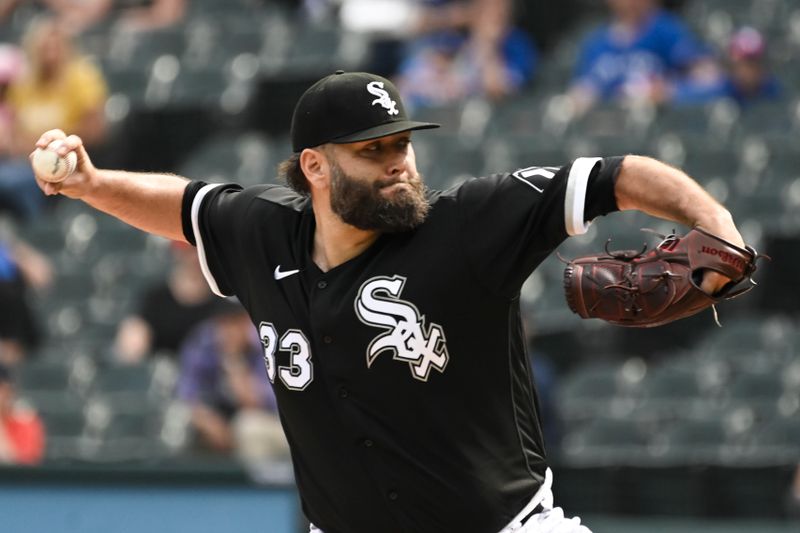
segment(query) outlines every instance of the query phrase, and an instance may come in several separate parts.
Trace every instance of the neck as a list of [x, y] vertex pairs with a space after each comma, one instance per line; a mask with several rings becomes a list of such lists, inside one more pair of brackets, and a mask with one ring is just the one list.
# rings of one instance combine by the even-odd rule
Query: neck
[[618, 26], [621, 30], [631, 32], [636, 31], [651, 17], [655, 10], [648, 8], [642, 8], [642, 9], [627, 11], [619, 14], [617, 18]]
[[48, 67], [41, 66], [37, 73], [37, 76], [39, 81], [47, 83], [51, 82], [57, 78], [60, 72], [60, 68], [54, 66]]
[[370, 230], [361, 230], [342, 221], [336, 214], [331, 211], [328, 198], [319, 199], [312, 196], [312, 203], [316, 224], [312, 257], [315, 264], [324, 272], [328, 271], [361, 254], [379, 238], [379, 232]]

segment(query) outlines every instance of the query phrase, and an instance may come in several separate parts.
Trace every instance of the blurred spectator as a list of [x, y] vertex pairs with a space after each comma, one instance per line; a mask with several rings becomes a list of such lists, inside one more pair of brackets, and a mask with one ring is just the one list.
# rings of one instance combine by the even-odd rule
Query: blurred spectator
[[8, 100], [16, 116], [18, 137], [23, 145], [32, 146], [43, 131], [56, 128], [81, 136], [88, 146], [97, 146], [104, 141], [106, 134], [104, 107], [108, 91], [106, 83], [101, 72], [91, 61], [75, 52], [72, 41], [62, 24], [51, 18], [40, 18], [33, 22], [24, 36], [23, 42], [28, 61], [28, 71], [10, 86]]
[[14, 120], [14, 114], [7, 101], [7, 96], [9, 85], [23, 72], [24, 60], [21, 51], [13, 44], [0, 44], [0, 154], [4, 157], [18, 151], [15, 143]]
[[9, 44], [0, 44], [0, 212], [8, 212], [21, 220], [27, 220], [40, 211], [44, 203], [45, 199], [35, 182], [30, 164], [26, 156], [30, 149], [30, 145], [23, 146], [17, 132], [15, 113], [8, 101], [9, 86], [22, 74], [24, 65], [23, 54], [17, 47]]
[[242, 458], [251, 461], [288, 458], [288, 446], [278, 417], [275, 396], [266, 374], [262, 345], [246, 311], [236, 300], [217, 300], [218, 308], [214, 317], [205, 322], [192, 333], [181, 349], [181, 369], [177, 389], [178, 398], [191, 405], [193, 425], [205, 446], [216, 452], [234, 452]]
[[590, 34], [582, 44], [570, 93], [576, 112], [581, 113], [599, 101], [642, 100], [657, 104], [668, 100], [671, 86], [676, 83], [706, 85], [716, 82], [719, 76], [718, 68], [706, 46], [699, 42], [682, 20], [660, 8], [658, 0], [606, 0], [612, 16], [611, 21]]
[[[118, 13], [118, 24], [126, 29], [143, 31], [163, 28], [173, 24], [182, 18], [186, 9], [187, 0], [144, 0], [140, 1], [108, 0], [39, 0], [54, 16], [69, 34], [77, 35]], [[24, 0], [0, 0], [0, 21], [11, 14], [16, 7], [22, 4]]]
[[148, 289], [142, 298], [137, 313], [124, 319], [121, 323], [117, 335], [113, 352], [118, 362], [128, 364], [136, 364], [153, 352], [163, 352], [176, 356], [181, 344], [192, 329], [212, 314], [216, 298], [212, 295], [204, 278], [195, 249], [187, 244], [175, 241], [171, 244], [173, 257], [173, 263], [167, 279]]
[[105, 19], [108, 15], [113, 3], [113, 0], [44, 0], [45, 4], [55, 15], [66, 30], [72, 35], [78, 35]]
[[[139, 7], [131, 7], [121, 10], [117, 23], [117, 28], [135, 31], [152, 31], [171, 26], [182, 20], [186, 12], [187, 0], [151, 0], [147, 2], [140, 2]], [[104, 0], [110, 5], [114, 0]]]
[[690, 85], [677, 87], [673, 100], [676, 104], [690, 104], [703, 103], [723, 98], [731, 98], [743, 107], [755, 102], [775, 100], [781, 97], [782, 93], [778, 79], [768, 70], [766, 52], [766, 42], [761, 33], [750, 27], [744, 27], [734, 34], [727, 48], [727, 73], [716, 83], [705, 86]]
[[398, 86], [407, 105], [414, 107], [428, 107], [445, 105], [476, 96], [497, 100], [516, 92], [532, 78], [538, 58], [534, 44], [524, 32], [512, 26], [512, 0], [421, 0], [423, 10], [415, 17], [414, 38], [408, 42], [408, 52], [398, 71]]
[[53, 269], [47, 258], [28, 245], [20, 241], [9, 243], [0, 239], [0, 364], [14, 366], [24, 359], [28, 353], [36, 348], [41, 340], [41, 332], [28, 299], [29, 288], [42, 291], [52, 283]]
[[15, 464], [34, 465], [40, 463], [44, 455], [45, 431], [43, 424], [36, 413], [29, 408], [18, 404], [10, 371], [7, 367], [0, 365], [0, 464]]

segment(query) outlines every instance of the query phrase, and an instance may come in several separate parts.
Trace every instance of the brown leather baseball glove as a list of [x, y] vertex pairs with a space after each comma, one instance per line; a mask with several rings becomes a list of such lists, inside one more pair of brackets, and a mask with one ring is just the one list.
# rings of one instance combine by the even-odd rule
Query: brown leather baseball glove
[[[755, 284], [751, 277], [756, 268], [756, 259], [760, 257], [750, 246], [743, 249], [696, 227], [683, 236], [673, 234], [666, 236], [656, 248], [646, 251], [646, 247], [641, 251], [609, 251], [607, 241], [605, 254], [580, 257], [566, 263], [564, 282], [567, 302], [572, 311], [584, 318], [600, 318], [613, 324], [634, 327], [654, 327], [693, 315], [723, 300], [730, 299], [750, 290]], [[704, 269], [716, 271], [733, 280], [714, 295], [710, 295], [699, 289]], [[742, 289], [737, 286], [746, 280], [747, 284]]]

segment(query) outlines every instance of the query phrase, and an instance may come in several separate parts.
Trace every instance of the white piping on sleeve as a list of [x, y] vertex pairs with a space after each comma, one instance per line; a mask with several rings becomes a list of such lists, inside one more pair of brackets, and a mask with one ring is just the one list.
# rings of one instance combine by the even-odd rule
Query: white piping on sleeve
[[564, 207], [565, 223], [566, 230], [569, 235], [579, 235], [584, 233], [588, 230], [590, 223], [584, 222], [584, 214], [587, 185], [590, 174], [596, 163], [602, 159], [598, 157], [583, 157], [575, 160], [572, 165], [568, 176]]
[[204, 197], [212, 190], [222, 184], [208, 184], [201, 188], [196, 194], [191, 207], [191, 218], [192, 228], [195, 239], [198, 256], [202, 272], [209, 286], [213, 293], [221, 297], [227, 297], [220, 290], [216, 281], [210, 271], [207, 260], [204, 246], [199, 226], [199, 213]]

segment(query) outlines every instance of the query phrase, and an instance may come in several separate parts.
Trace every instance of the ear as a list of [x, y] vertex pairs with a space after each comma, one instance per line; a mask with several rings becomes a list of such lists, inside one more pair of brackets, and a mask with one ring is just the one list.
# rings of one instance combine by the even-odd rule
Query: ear
[[304, 149], [300, 155], [300, 166], [312, 190], [326, 189], [329, 187], [330, 165], [322, 148], [317, 148]]

